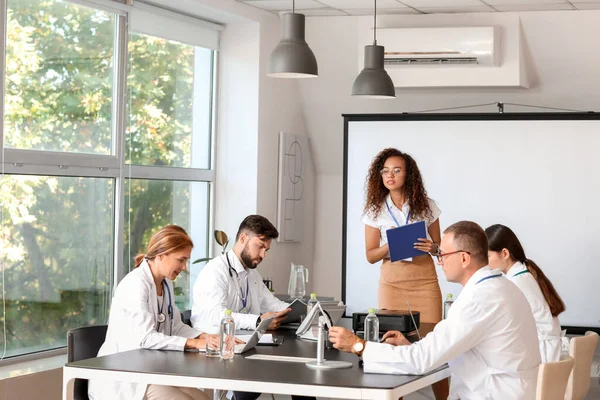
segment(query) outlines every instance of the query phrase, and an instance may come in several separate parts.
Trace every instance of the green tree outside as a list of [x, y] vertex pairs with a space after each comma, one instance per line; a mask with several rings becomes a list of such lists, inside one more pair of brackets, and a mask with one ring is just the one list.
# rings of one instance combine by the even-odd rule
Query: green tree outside
[[[7, 356], [65, 346], [67, 330], [73, 327], [107, 322], [112, 282], [115, 204], [115, 179], [101, 178], [7, 175], [0, 181], [0, 199], [4, 218], [0, 237], [5, 265]], [[5, 147], [109, 155], [113, 146], [112, 115], [115, 36], [115, 15], [58, 0], [8, 0], [4, 132]], [[190, 167], [194, 65], [194, 47], [133, 32], [129, 39], [130, 64], [127, 84], [129, 97], [129, 121], [126, 133], [128, 162], [141, 165]], [[152, 234], [159, 228], [173, 222], [175, 210], [178, 224], [189, 227], [189, 185], [180, 182], [135, 180], [126, 180], [124, 263], [143, 250]]]

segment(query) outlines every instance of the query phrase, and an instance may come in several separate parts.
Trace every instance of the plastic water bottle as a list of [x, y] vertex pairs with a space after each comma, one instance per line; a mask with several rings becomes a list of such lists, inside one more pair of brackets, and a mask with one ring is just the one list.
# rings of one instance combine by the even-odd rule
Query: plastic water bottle
[[314, 305], [317, 304], [318, 300], [317, 301], [317, 296], [315, 293], [311, 293], [310, 296], [310, 298], [307, 304], [307, 316], [309, 312], [310, 313], [311, 310]]
[[443, 318], [446, 319], [448, 315], [449, 310], [453, 303], [453, 295], [450, 293], [448, 293], [444, 302], [443, 307]]
[[375, 313], [375, 308], [370, 308], [364, 324], [364, 340], [374, 342], [379, 342], [379, 322], [378, 318]]
[[[314, 306], [318, 303], [317, 296], [315, 293], [311, 293], [309, 301], [307, 303], [307, 312], [306, 316], [309, 316], [308, 315]], [[311, 330], [315, 329], [318, 325], [318, 321], [319, 319], [317, 315], [317, 318], [313, 318], [313, 319], [310, 325], [311, 326]], [[318, 333], [316, 331], [312, 333], [315, 335]], [[302, 317], [305, 318], [307, 317]]]
[[232, 311], [228, 309], [225, 312], [225, 316], [222, 320], [220, 326], [220, 354], [221, 358], [227, 360], [232, 359], [234, 355], [235, 339], [235, 323], [232, 317], [231, 318]]

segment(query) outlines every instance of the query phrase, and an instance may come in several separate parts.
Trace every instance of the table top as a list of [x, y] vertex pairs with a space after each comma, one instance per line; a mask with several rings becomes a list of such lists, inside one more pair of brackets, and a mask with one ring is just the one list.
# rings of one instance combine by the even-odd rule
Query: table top
[[258, 346], [242, 355], [235, 355], [233, 360], [226, 361], [219, 358], [206, 357], [203, 353], [188, 351], [183, 352], [140, 349], [69, 363], [66, 367], [126, 372], [208, 378], [217, 379], [283, 383], [301, 385], [318, 385], [351, 388], [392, 389], [419, 379], [423, 376], [370, 374], [365, 374], [359, 365], [357, 356], [332, 349], [325, 349], [325, 359], [349, 361], [353, 364], [352, 368], [329, 370], [312, 370], [303, 363], [266, 360], [246, 359], [246, 356], [257, 354], [312, 358], [316, 358], [317, 342], [296, 339], [294, 332], [278, 331], [274, 335], [285, 337], [281, 346]]

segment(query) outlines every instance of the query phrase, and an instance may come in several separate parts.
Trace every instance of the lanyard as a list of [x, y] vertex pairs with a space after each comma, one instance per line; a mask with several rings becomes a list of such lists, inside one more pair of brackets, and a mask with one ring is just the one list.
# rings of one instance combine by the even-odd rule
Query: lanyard
[[[400, 227], [400, 225], [397, 220], [396, 218], [393, 214], [386, 200], [385, 202], [388, 212], [396, 224], [397, 227]], [[409, 221], [410, 217], [410, 211], [409, 211], [406, 218], [405, 225], [407, 225]]]
[[246, 294], [244, 295], [241, 284], [240, 286], [241, 298], [243, 310], [246, 312], [248, 311], [246, 308], [247, 301], [248, 297], [249, 287], [248, 280], [248, 276], [246, 276]]
[[[239, 284], [239, 280], [238, 280], [238, 284], [240, 289], [242, 306], [242, 311], [247, 312], [246, 308], [248, 297], [249, 289], [248, 276], [246, 276], [246, 292], [245, 296], [242, 287], [243, 286]], [[229, 272], [231, 277], [232, 277], [231, 270], [232, 270], [236, 273], [236, 277], [239, 279], [239, 275], [236, 270], [232, 267], [228, 257], [228, 254], [226, 254], [226, 257], [228, 265], [230, 270]]]
[[529, 273], [529, 270], [526, 270], [522, 271], [518, 273], [517, 273], [511, 277], [515, 277], [522, 274]]
[[483, 278], [479, 280], [476, 284], [478, 284], [488, 279], [496, 278], [501, 276], [503, 274], [499, 274], [495, 275], [491, 275]]

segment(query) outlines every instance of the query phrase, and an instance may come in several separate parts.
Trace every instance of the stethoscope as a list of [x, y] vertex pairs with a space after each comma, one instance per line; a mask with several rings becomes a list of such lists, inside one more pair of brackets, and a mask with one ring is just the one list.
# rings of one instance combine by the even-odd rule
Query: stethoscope
[[[170, 330], [169, 335], [173, 334], [172, 333], [173, 319], [173, 313], [172, 300], [171, 293], [164, 279], [161, 283], [163, 290], [163, 298], [164, 300], [165, 291], [168, 293], [169, 303], [167, 308], [167, 312], [169, 316], [170, 322]], [[157, 331], [161, 324], [165, 322], [166, 318], [165, 314], [163, 313], [164, 301], [161, 306], [157, 298], [157, 303], [158, 313], [157, 318], [158, 324]]]
[[[243, 291], [242, 286], [238, 284], [240, 288], [242, 306], [242, 310], [240, 310], [240, 313], [247, 313], [247, 309], [246, 308], [249, 290], [249, 286], [248, 279], [246, 279], [246, 294], [244, 295]], [[228, 254], [226, 254], [226, 258], [229, 268], [229, 274], [232, 279], [233, 277], [232, 271], [235, 272], [237, 278], [239, 283], [239, 275], [237, 271], [233, 268], [228, 256]]]

